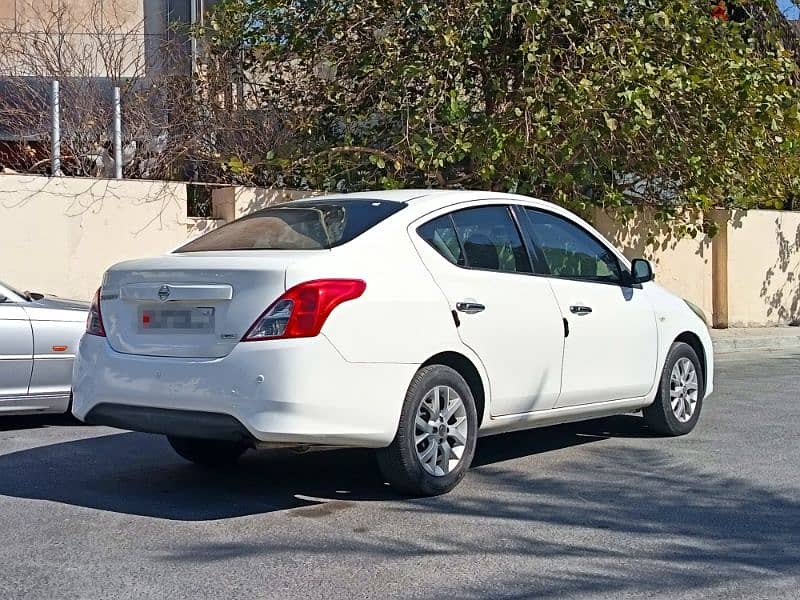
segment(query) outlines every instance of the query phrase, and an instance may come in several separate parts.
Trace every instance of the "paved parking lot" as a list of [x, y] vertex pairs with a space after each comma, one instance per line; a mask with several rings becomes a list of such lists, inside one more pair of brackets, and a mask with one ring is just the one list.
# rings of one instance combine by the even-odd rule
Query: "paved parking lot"
[[706, 407], [697, 430], [687, 438], [652, 438], [633, 415], [489, 438], [479, 442], [476, 464], [460, 487], [447, 496], [431, 499], [399, 499], [380, 479], [369, 453], [360, 450], [300, 455], [250, 453], [237, 468], [222, 472], [203, 471], [179, 460], [160, 437], [83, 426], [61, 418], [3, 418], [0, 422], [0, 589], [4, 598], [394, 598], [799, 598], [800, 589], [800, 352], [730, 354], [718, 364], [718, 391]]

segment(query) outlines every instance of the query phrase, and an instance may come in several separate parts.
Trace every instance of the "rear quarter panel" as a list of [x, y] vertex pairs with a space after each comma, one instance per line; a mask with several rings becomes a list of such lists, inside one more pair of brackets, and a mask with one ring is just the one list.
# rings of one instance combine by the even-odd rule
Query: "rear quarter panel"
[[[349, 243], [334, 249], [328, 254], [290, 267], [286, 275], [286, 288], [308, 280], [327, 277], [358, 278], [367, 282], [365, 293], [359, 298], [344, 303], [335, 308], [322, 328], [322, 332], [347, 362], [364, 364], [393, 363], [419, 366], [437, 354], [444, 352], [456, 352], [468, 358], [477, 370], [483, 383], [485, 402], [484, 423], [490, 420], [491, 389], [483, 364], [473, 351], [462, 343], [446, 298], [428, 270], [424, 266], [408, 234], [408, 219], [391, 218]], [[389, 389], [365, 389], [363, 395], [378, 394], [399, 411], [416, 368], [412, 370], [407, 382], [401, 387], [394, 386]]]
[[350, 243], [335, 249], [326, 256], [299, 264], [287, 271], [287, 288], [303, 281], [325, 277], [359, 278], [367, 282], [366, 290], [360, 298], [341, 304], [331, 313], [322, 330], [347, 361], [354, 362], [380, 362], [420, 364], [436, 353], [447, 350], [458, 350], [461, 346], [447, 301], [419, 259], [404, 227], [386, 223], [369, 231]]

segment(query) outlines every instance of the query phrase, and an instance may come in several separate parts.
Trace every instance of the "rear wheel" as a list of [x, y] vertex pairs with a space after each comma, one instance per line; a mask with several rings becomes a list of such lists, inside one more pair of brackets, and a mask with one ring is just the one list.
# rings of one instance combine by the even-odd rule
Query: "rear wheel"
[[650, 428], [659, 433], [672, 436], [684, 435], [693, 430], [700, 416], [704, 393], [704, 376], [699, 358], [693, 348], [686, 343], [678, 342], [673, 344], [665, 362], [656, 399], [653, 404], [645, 408], [643, 412], [645, 421]]
[[167, 436], [169, 443], [178, 455], [187, 460], [196, 464], [206, 466], [221, 466], [235, 463], [247, 448], [243, 443], [220, 440], [212, 440], [171, 436]]
[[474, 456], [477, 434], [477, 414], [474, 399], [467, 383], [454, 369], [440, 365], [433, 365], [419, 370], [412, 381], [407, 392], [396, 435], [391, 445], [378, 451], [378, 460], [382, 473], [391, 485], [403, 493], [428, 496], [438, 495], [452, 490], [463, 478]]

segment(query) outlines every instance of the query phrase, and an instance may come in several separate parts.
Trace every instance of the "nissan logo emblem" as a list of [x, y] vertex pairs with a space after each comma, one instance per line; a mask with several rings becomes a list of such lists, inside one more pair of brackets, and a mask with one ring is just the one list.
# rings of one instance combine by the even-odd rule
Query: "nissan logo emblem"
[[158, 297], [162, 302], [166, 301], [169, 297], [170, 293], [170, 289], [168, 285], [164, 284], [159, 289], [157, 293]]

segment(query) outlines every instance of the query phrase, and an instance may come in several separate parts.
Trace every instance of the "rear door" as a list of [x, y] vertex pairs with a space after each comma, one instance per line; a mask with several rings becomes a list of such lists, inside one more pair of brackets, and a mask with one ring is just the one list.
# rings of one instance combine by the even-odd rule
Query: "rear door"
[[71, 388], [73, 360], [80, 338], [85, 330], [86, 316], [86, 309], [81, 306], [74, 309], [56, 308], [59, 304], [69, 306], [69, 302], [49, 299], [43, 302], [30, 302], [23, 308], [30, 319], [34, 342], [34, 361], [29, 390], [29, 394], [51, 394], [68, 395]]
[[569, 328], [569, 333], [565, 340], [562, 386], [558, 407], [645, 396], [653, 385], [657, 358], [657, 331], [654, 311], [642, 287], [627, 284], [622, 265], [613, 251], [603, 242], [579, 223], [552, 212], [528, 207], [523, 210], [526, 217], [523, 222], [549, 272], [549, 279]]
[[[0, 303], [0, 401], [5, 397], [15, 397], [27, 395], [33, 364], [33, 337], [31, 325], [25, 312], [18, 303], [6, 301]], [[3, 293], [2, 287], [0, 293]]]
[[518, 414], [552, 408], [559, 397], [563, 343], [563, 324], [556, 300], [547, 279], [534, 275], [530, 259], [510, 207], [503, 205], [483, 205], [425, 218], [411, 225], [411, 233], [421, 257], [447, 298], [458, 322], [458, 332], [463, 342], [479, 356], [488, 374], [491, 396], [491, 415], [496, 416]]

